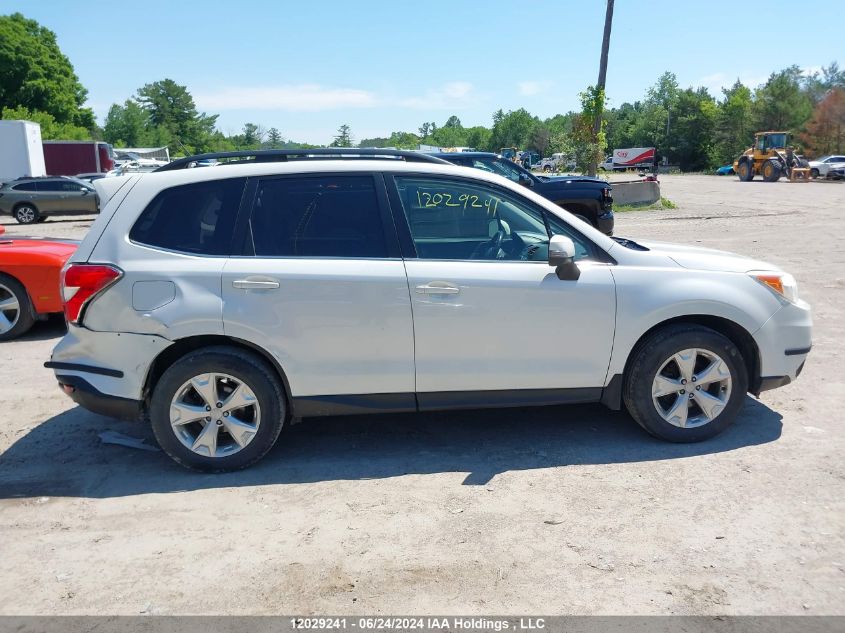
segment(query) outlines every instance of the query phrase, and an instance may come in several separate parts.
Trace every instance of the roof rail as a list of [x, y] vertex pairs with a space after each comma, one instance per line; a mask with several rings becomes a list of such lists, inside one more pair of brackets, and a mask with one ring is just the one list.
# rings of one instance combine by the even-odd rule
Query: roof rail
[[443, 164], [452, 164], [445, 160], [413, 150], [394, 150], [365, 148], [316, 148], [312, 149], [251, 150], [208, 153], [190, 156], [175, 160], [153, 171], [160, 172], [195, 167], [197, 162], [224, 159], [237, 159], [220, 164], [236, 164], [274, 162], [285, 162], [293, 160], [370, 159], [388, 159], [403, 160], [407, 162], [419, 162]]

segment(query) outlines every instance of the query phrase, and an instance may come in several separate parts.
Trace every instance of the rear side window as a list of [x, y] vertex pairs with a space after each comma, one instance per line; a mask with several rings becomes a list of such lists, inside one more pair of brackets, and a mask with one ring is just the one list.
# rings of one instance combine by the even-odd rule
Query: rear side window
[[13, 189], [16, 191], [36, 191], [37, 186], [35, 182], [30, 182], [26, 183], [22, 183], [14, 186]]
[[291, 256], [369, 258], [387, 258], [387, 249], [383, 223], [372, 176], [322, 176], [263, 180], [259, 182], [250, 221], [250, 235], [256, 256]]
[[245, 178], [210, 181], [174, 187], [160, 192], [141, 214], [129, 234], [130, 239], [141, 244], [183, 252], [210, 255], [229, 255], [235, 221], [243, 190]]

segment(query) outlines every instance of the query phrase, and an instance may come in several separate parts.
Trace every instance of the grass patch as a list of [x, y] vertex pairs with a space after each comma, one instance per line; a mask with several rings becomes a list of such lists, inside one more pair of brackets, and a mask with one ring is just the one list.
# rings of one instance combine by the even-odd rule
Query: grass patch
[[644, 203], [640, 204], [614, 205], [613, 212], [623, 212], [636, 211], [653, 210], [674, 209], [678, 208], [677, 204], [665, 197], [661, 197], [659, 201], [654, 203], [648, 204]]

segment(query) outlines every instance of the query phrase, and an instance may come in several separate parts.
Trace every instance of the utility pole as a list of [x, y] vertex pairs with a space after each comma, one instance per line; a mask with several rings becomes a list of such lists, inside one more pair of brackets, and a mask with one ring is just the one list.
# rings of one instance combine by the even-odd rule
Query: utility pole
[[[614, 0], [607, 0], [606, 12], [601, 53], [600, 64], [597, 86], [598, 90], [603, 92], [605, 88], [609, 46], [611, 31], [614, 6]], [[596, 111], [593, 129], [593, 139], [597, 139], [600, 131], [603, 113], [603, 109], [601, 108]], [[589, 167], [589, 174], [595, 177], [597, 170], [597, 164], [595, 160], [591, 160]]]

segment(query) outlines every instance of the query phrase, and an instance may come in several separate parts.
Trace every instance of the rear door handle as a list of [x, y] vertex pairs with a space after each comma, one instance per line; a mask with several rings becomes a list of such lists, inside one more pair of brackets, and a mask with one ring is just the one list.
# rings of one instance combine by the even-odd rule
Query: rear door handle
[[269, 280], [259, 280], [246, 278], [246, 279], [234, 280], [232, 283], [233, 287], [239, 289], [259, 289], [263, 290], [276, 289], [280, 287], [279, 281]]
[[461, 292], [459, 288], [446, 282], [436, 281], [432, 281], [427, 284], [418, 286], [416, 288], [416, 293], [421, 294], [432, 294], [455, 295]]

